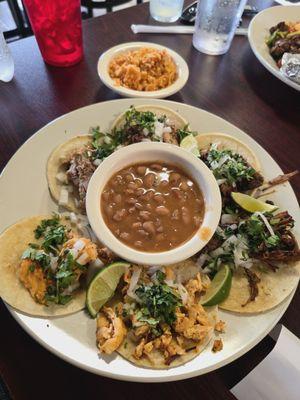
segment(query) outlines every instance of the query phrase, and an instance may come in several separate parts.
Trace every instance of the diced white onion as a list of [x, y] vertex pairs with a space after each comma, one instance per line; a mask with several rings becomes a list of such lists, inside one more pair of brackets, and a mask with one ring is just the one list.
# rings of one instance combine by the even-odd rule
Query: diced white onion
[[253, 213], [259, 216], [262, 220], [266, 226], [271, 236], [273, 236], [275, 234], [270, 224], [264, 214], [260, 212], [255, 212], [257, 213]]
[[80, 221], [81, 222], [83, 226], [88, 226], [89, 224], [89, 223], [88, 219], [86, 215], [78, 214], [77, 216]]
[[221, 178], [223, 179], [217, 179], [217, 183], [219, 186], [227, 181], [225, 178]]
[[151, 140], [147, 138], [145, 138], [140, 141], [144, 142], [151, 142]]
[[238, 226], [236, 225], [238, 224], [233, 224], [229, 226], [231, 230], [236, 230]]
[[70, 220], [72, 224], [76, 224], [78, 221], [78, 219], [75, 213], [74, 212], [70, 212]]
[[220, 247], [212, 251], [210, 252], [212, 253], [210, 253], [212, 257], [217, 257], [224, 254], [225, 253], [225, 249], [224, 251], [223, 247]]
[[60, 191], [59, 204], [59, 205], [64, 206], [66, 206], [68, 203], [69, 193], [66, 187], [64, 186], [63, 185]]
[[98, 159], [95, 159], [93, 162], [93, 163], [95, 166], [99, 166], [101, 164], [102, 160]]
[[172, 132], [172, 128], [168, 126], [165, 126], [163, 129], [163, 133], [171, 133]]
[[68, 179], [66, 173], [62, 172], [58, 172], [56, 175], [56, 180], [60, 182], [61, 183], [65, 184], [68, 183]]
[[96, 258], [92, 263], [91, 261], [90, 266], [97, 268], [100, 268], [104, 266], [104, 263], [98, 258]]
[[80, 264], [83, 265], [87, 264], [87, 263], [89, 259], [89, 255], [85, 252], [83, 252], [76, 261]]
[[81, 251], [85, 246], [85, 242], [83, 240], [79, 239], [78, 239], [73, 246], [73, 250], [74, 249], [78, 251]]
[[146, 136], [148, 136], [149, 132], [150, 131], [146, 128], [143, 129], [143, 134]]
[[226, 161], [230, 159], [230, 156], [229, 155], [225, 155], [223, 156], [222, 156], [218, 162], [218, 167], [220, 168]]
[[78, 281], [75, 282], [68, 287], [63, 291], [63, 295], [68, 295], [70, 294], [77, 289], [80, 285]]
[[130, 282], [127, 292], [127, 295], [132, 298], [138, 301], [139, 299], [135, 292], [141, 272], [141, 268], [135, 266], [134, 268], [133, 266], [133, 271]]
[[58, 258], [59, 257], [51, 257], [50, 260], [50, 267], [53, 273], [54, 272], [55, 272], [57, 268], [58, 264], [57, 262]]
[[210, 258], [207, 254], [203, 253], [204, 254], [200, 254], [200, 255], [196, 261], [196, 265], [200, 268], [202, 268], [202, 267], [206, 261]]
[[163, 135], [163, 132], [164, 124], [156, 120], [154, 123], [154, 131], [155, 135], [158, 139], [162, 139]]
[[238, 222], [238, 217], [234, 214], [222, 214], [221, 219], [221, 225], [233, 224], [237, 222]]

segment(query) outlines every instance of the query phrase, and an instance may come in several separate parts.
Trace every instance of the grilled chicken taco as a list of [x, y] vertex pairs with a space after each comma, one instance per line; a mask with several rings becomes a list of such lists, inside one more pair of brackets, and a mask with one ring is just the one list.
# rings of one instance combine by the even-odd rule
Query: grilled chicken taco
[[[274, 307], [286, 298], [295, 288], [299, 279], [299, 267], [300, 254], [296, 238], [293, 233], [294, 221], [287, 211], [278, 212], [276, 207], [266, 203], [259, 204], [266, 209], [247, 211], [242, 208], [233, 200], [232, 193], [238, 192], [247, 193], [260, 188], [263, 183], [263, 178], [259, 171], [259, 164], [253, 152], [241, 142], [227, 135], [219, 134], [203, 134], [196, 137], [200, 150], [200, 157], [212, 171], [219, 184], [223, 203], [222, 215], [216, 232], [211, 240], [199, 255], [198, 264], [212, 276], [216, 273], [223, 264], [227, 264], [231, 267], [233, 274], [231, 289], [228, 298], [219, 306], [227, 310], [245, 313], [262, 312]], [[286, 176], [281, 176], [265, 184], [267, 188], [285, 181]], [[287, 178], [293, 175], [288, 173]]]
[[47, 167], [47, 178], [50, 191], [54, 200], [71, 211], [81, 212], [85, 212], [85, 202], [87, 187], [90, 179], [97, 166], [108, 156], [121, 147], [134, 143], [144, 141], [162, 141], [170, 143], [179, 144], [181, 137], [187, 134], [186, 131], [187, 123], [180, 115], [167, 108], [142, 106], [136, 108], [132, 107], [123, 114], [114, 122], [111, 133], [103, 133], [97, 128], [91, 129], [91, 134], [75, 137], [59, 146], [53, 151], [48, 160]]
[[159, 369], [168, 368], [180, 365], [192, 359], [202, 351], [212, 339], [214, 330], [218, 321], [217, 311], [216, 307], [204, 309], [200, 304], [199, 299], [211, 282], [205, 275], [202, 276], [194, 263], [189, 260], [179, 265], [167, 267], [150, 267], [130, 266], [119, 285], [118, 290], [113, 299], [101, 309], [97, 319], [97, 330], [96, 334], [98, 347], [101, 353], [110, 354], [116, 351], [131, 362], [139, 366]]
[[98, 257], [96, 245], [86, 238], [79, 236], [75, 229], [70, 227], [65, 219], [56, 215], [48, 218], [37, 216], [24, 219], [10, 227], [0, 235], [0, 295], [3, 300], [18, 310], [34, 316], [53, 316], [66, 315], [83, 309], [85, 302], [85, 291], [83, 287], [89, 264], [95, 261]]

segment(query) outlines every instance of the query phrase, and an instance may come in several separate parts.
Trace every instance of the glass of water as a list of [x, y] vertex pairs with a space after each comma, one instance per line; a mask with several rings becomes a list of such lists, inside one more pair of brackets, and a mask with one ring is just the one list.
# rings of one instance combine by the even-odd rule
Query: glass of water
[[153, 18], [158, 21], [163, 22], [168, 22], [170, 23], [175, 21], [179, 19], [181, 15], [183, 7], [184, 0], [150, 0], [150, 13]]
[[240, 19], [246, 4], [248, 0], [198, 0], [197, 11], [195, 26], [195, 31], [193, 37], [193, 44], [195, 48], [204, 53], [212, 55], [220, 55], [226, 53], [229, 48]]

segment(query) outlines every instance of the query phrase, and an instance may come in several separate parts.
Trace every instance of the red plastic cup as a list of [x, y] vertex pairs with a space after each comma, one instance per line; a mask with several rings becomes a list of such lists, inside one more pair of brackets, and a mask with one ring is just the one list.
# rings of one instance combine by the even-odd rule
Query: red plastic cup
[[51, 65], [65, 67], [73, 65], [79, 62], [83, 56], [82, 33], [82, 28], [80, 4], [80, 0], [23, 0], [33, 30], [43, 58], [45, 62]]

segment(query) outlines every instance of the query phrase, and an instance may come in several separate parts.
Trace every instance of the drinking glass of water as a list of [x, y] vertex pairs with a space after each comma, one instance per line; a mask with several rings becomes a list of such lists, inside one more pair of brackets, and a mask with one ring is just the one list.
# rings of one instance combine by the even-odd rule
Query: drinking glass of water
[[184, 0], [150, 0], [150, 13], [153, 18], [158, 21], [163, 22], [168, 22], [170, 23], [175, 21], [179, 19], [181, 15], [183, 7]]
[[195, 48], [204, 53], [214, 55], [220, 55], [226, 53], [229, 48], [247, 1], [248, 0], [198, 0], [197, 11], [195, 26], [195, 31], [193, 37], [193, 44]]

